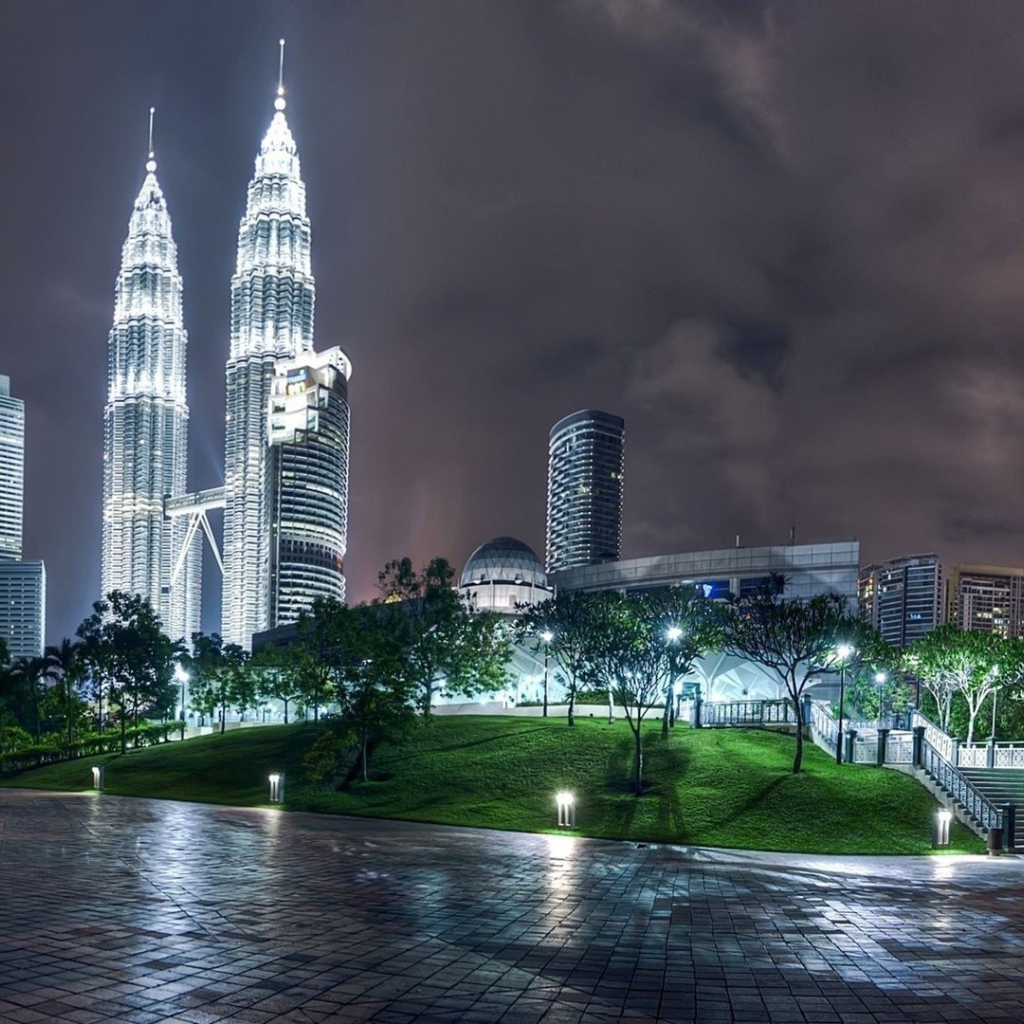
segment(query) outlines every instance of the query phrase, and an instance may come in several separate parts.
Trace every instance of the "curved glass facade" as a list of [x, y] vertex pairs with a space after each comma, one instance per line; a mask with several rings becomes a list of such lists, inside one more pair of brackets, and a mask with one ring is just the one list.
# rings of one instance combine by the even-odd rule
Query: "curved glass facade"
[[345, 599], [344, 557], [346, 552], [349, 445], [349, 408], [347, 398], [348, 360], [337, 347], [323, 353], [298, 360], [279, 362], [272, 386], [268, 419], [268, 508], [270, 512], [269, 622], [272, 627], [296, 621], [303, 612], [308, 612], [317, 598]]
[[546, 568], [549, 573], [579, 566], [617, 560], [620, 555], [623, 466], [624, 421], [620, 417], [588, 408], [561, 419], [550, 431], [548, 488]]

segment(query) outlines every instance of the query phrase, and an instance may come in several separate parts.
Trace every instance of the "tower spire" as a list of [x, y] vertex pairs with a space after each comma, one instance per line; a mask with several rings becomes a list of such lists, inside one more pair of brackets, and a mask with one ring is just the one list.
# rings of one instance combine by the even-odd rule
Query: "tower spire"
[[146, 165], [147, 172], [152, 173], [156, 170], [156, 163], [154, 154], [153, 139], [153, 134], [155, 107], [151, 107], [149, 111], [149, 125], [148, 158]]
[[277, 97], [274, 105], [276, 110], [283, 111], [286, 106], [286, 102], [284, 98], [283, 75], [285, 43], [285, 38], [279, 39], [279, 77], [277, 91]]

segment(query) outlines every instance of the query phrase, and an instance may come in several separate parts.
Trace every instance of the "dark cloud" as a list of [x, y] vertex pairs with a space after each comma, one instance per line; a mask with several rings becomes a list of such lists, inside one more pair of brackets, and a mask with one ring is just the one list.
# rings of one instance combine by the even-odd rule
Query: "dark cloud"
[[1024, 497], [1024, 82], [1024, 11], [1015, 3], [914, 0], [833, 4], [650, 0], [425, 0], [419, 4], [183, 2], [163, 9], [114, 0], [83, 5], [30, 0], [10, 3], [0, 69], [5, 106], [0, 164], [5, 232], [0, 264], [5, 323], [0, 364], [29, 405], [27, 554], [49, 562], [52, 635], [72, 631], [98, 586], [101, 422], [113, 284], [132, 199], [141, 181], [146, 110], [157, 105], [157, 154], [179, 246], [188, 333], [193, 485], [213, 486], [221, 475], [228, 291], [238, 221], [258, 141], [270, 117], [278, 35], [288, 36], [289, 117], [301, 151], [314, 231], [318, 346], [342, 344], [354, 361], [349, 577], [354, 598], [371, 596], [378, 568], [390, 557], [446, 555], [458, 565], [489, 536], [512, 534], [543, 550], [547, 429], [576, 407], [601, 406], [627, 419], [625, 554], [783, 541], [860, 537], [865, 560], [930, 549], [951, 560], [1024, 564], [1018, 509]]

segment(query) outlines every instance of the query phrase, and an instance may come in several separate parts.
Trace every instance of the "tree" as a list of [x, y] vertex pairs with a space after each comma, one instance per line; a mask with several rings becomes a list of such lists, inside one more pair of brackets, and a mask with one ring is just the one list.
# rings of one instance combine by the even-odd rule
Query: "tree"
[[212, 718], [219, 712], [220, 732], [224, 734], [226, 727], [226, 710], [235, 704], [240, 689], [239, 680], [245, 673], [247, 654], [238, 644], [224, 643], [219, 633], [206, 634], [199, 632], [192, 635], [192, 653], [182, 657], [190, 676], [190, 696], [193, 706], [202, 716]]
[[404, 637], [408, 672], [418, 688], [420, 710], [424, 717], [429, 717], [434, 694], [443, 684], [448, 692], [469, 695], [498, 678], [503, 679], [502, 669], [509, 652], [500, 640], [496, 619], [486, 614], [475, 615], [454, 587], [455, 571], [445, 558], [436, 558], [417, 573], [409, 557], [388, 562], [377, 577], [382, 598], [373, 603], [396, 634]]
[[948, 732], [953, 699], [957, 694], [961, 695], [968, 708], [967, 743], [973, 742], [975, 721], [982, 704], [1001, 684], [1000, 668], [1007, 669], [1015, 657], [1010, 644], [997, 634], [960, 629], [951, 623], [937, 628], [911, 645], [905, 653], [905, 663], [935, 700], [941, 729]]
[[815, 596], [807, 600], [787, 598], [775, 593], [764, 592], [742, 597], [724, 608], [724, 646], [730, 653], [758, 663], [773, 673], [785, 689], [794, 709], [797, 727], [793, 773], [798, 773], [802, 768], [804, 723], [802, 700], [807, 683], [818, 673], [833, 671], [838, 662], [837, 646], [858, 633], [860, 622], [846, 613], [845, 599], [836, 593]]
[[550, 633], [551, 639], [546, 641], [548, 655], [555, 663], [557, 671], [566, 689], [568, 700], [568, 725], [573, 727], [576, 698], [581, 688], [592, 679], [592, 653], [598, 646], [600, 626], [594, 611], [600, 595], [576, 591], [563, 591], [548, 600], [524, 609], [515, 626], [518, 639], [535, 643], [538, 637]]
[[415, 718], [415, 700], [419, 684], [415, 673], [409, 671], [408, 653], [402, 634], [394, 632], [375, 606], [359, 606], [352, 609], [344, 608], [337, 613], [334, 634], [338, 642], [333, 652], [332, 665], [336, 682], [335, 695], [342, 723], [350, 730], [358, 745], [357, 767], [364, 781], [369, 781], [368, 766], [371, 751], [380, 740], [408, 727]]
[[653, 636], [663, 647], [665, 663], [664, 713], [662, 723], [662, 733], [667, 737], [670, 724], [674, 725], [674, 686], [693, 670], [695, 662], [707, 651], [715, 648], [722, 640], [721, 616], [713, 601], [705, 597], [702, 591], [695, 586], [683, 585], [652, 594], [642, 610], [649, 621]]
[[122, 754], [127, 750], [126, 736], [128, 719], [137, 727], [141, 717], [153, 714], [166, 715], [174, 705], [173, 666], [181, 651], [180, 644], [169, 639], [162, 631], [159, 619], [147, 597], [114, 590], [105, 600], [94, 602], [93, 612], [80, 626], [77, 633], [82, 642], [82, 656], [100, 681], [100, 686], [106, 683], [110, 705], [116, 706], [120, 723]]
[[67, 743], [70, 748], [74, 741], [74, 724], [81, 712], [81, 702], [76, 689], [83, 679], [86, 669], [83, 644], [64, 637], [59, 644], [46, 647], [45, 653], [55, 671], [60, 685], [65, 721]]
[[32, 708], [32, 717], [36, 743], [42, 743], [42, 706], [47, 683], [58, 679], [60, 674], [60, 665], [47, 654], [40, 656], [20, 656], [10, 665], [9, 674], [28, 697]]
[[284, 649], [271, 644], [266, 644], [252, 654], [249, 664], [255, 676], [258, 694], [261, 700], [278, 700], [283, 704], [284, 723], [289, 724], [289, 705], [300, 696], [300, 690], [295, 676], [302, 653], [301, 648], [295, 643]]

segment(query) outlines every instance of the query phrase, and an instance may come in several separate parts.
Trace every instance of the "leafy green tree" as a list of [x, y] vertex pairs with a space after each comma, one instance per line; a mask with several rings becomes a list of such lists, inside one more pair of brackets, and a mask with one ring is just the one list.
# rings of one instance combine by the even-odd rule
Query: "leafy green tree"
[[332, 674], [332, 654], [338, 643], [337, 633], [339, 618], [345, 606], [332, 597], [316, 599], [310, 612], [301, 616], [297, 625], [298, 637], [294, 659], [293, 679], [296, 686], [298, 698], [307, 710], [312, 707], [314, 721], [319, 721], [320, 708], [329, 701], [334, 682]]
[[950, 623], [937, 628], [909, 646], [905, 653], [905, 663], [935, 700], [940, 728], [949, 732], [954, 697], [960, 695], [968, 710], [967, 743], [973, 742], [975, 722], [982, 705], [1000, 686], [1003, 679], [1001, 670], [1012, 674], [1016, 656], [1013, 646], [997, 634], [962, 630]]
[[332, 654], [337, 703], [341, 720], [354, 736], [358, 745], [357, 767], [363, 780], [367, 782], [370, 753], [379, 741], [409, 728], [415, 720], [415, 702], [420, 681], [410, 667], [409, 654], [403, 634], [393, 630], [387, 618], [381, 616], [376, 606], [361, 606], [339, 611], [334, 634], [338, 642]]
[[56, 645], [48, 646], [44, 652], [55, 670], [63, 705], [62, 709], [68, 747], [73, 746], [75, 725], [80, 721], [84, 711], [84, 705], [78, 693], [78, 687], [84, 679], [86, 668], [83, 645], [65, 637]]
[[219, 717], [221, 734], [225, 733], [227, 709], [234, 705], [241, 688], [240, 681], [246, 673], [247, 654], [238, 644], [224, 643], [219, 633], [206, 634], [198, 632], [192, 635], [192, 653], [181, 658], [190, 674], [190, 696], [193, 707], [205, 718]]
[[662, 721], [663, 735], [667, 736], [670, 724], [674, 724], [674, 690], [676, 684], [693, 671], [695, 663], [705, 652], [715, 649], [723, 640], [722, 619], [718, 607], [695, 586], [683, 585], [652, 593], [642, 606], [638, 605], [651, 631], [651, 641], [660, 643], [664, 654], [664, 713]]
[[566, 689], [568, 700], [568, 724], [571, 728], [575, 723], [575, 703], [580, 690], [595, 682], [593, 671], [593, 653], [599, 646], [601, 639], [601, 619], [595, 614], [596, 602], [601, 600], [600, 595], [577, 591], [563, 591], [548, 600], [524, 609], [515, 624], [516, 636], [522, 641], [536, 643], [537, 638], [550, 634], [551, 639], [546, 642], [548, 657], [555, 662], [556, 670]]
[[383, 598], [374, 603], [395, 633], [404, 636], [408, 675], [416, 682], [420, 709], [424, 717], [429, 717], [435, 692], [443, 685], [449, 693], [471, 695], [495, 680], [504, 678], [501, 673], [510, 651], [501, 641], [497, 621], [490, 616], [475, 616], [454, 587], [455, 570], [444, 558], [436, 558], [417, 573], [409, 557], [389, 562], [378, 575], [378, 586]]
[[250, 667], [255, 676], [258, 694], [261, 700], [276, 700], [282, 702], [285, 724], [289, 723], [289, 706], [300, 697], [300, 689], [296, 680], [297, 667], [302, 655], [301, 648], [295, 643], [284, 649], [268, 643], [254, 652], [250, 660]]
[[9, 670], [10, 675], [22, 689], [31, 704], [33, 724], [36, 743], [41, 743], [42, 729], [41, 703], [46, 682], [55, 678], [57, 671], [55, 664], [45, 656], [21, 656], [14, 661]]
[[93, 603], [93, 612], [76, 631], [82, 642], [82, 655], [91, 670], [107, 683], [109, 704], [116, 707], [120, 724], [122, 754], [127, 750], [126, 733], [129, 720], [136, 726], [144, 715], [167, 715], [174, 706], [173, 672], [175, 660], [180, 656], [181, 646], [163, 634], [159, 619], [147, 598], [114, 590], [104, 600]]
[[798, 773], [802, 768], [804, 720], [802, 699], [808, 682], [816, 675], [834, 670], [838, 662], [837, 647], [859, 633], [860, 621], [847, 614], [845, 599], [834, 593], [816, 596], [806, 600], [787, 598], [778, 594], [764, 592], [742, 597], [724, 608], [724, 646], [729, 652], [760, 664], [774, 675], [785, 689], [794, 709], [797, 726], [793, 773]]

